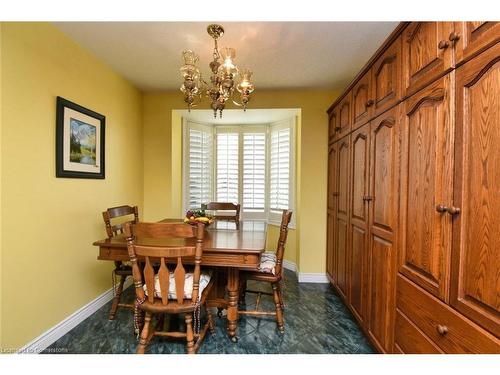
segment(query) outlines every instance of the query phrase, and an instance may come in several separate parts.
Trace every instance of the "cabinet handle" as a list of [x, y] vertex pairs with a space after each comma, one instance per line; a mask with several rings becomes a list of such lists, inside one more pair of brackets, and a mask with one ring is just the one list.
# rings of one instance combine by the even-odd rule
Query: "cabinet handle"
[[334, 192], [333, 191], [332, 196], [337, 197], [335, 196], [339, 196], [339, 192]]
[[448, 332], [448, 327], [444, 325], [437, 325], [437, 330], [439, 334], [443, 336], [447, 334]]
[[459, 33], [451, 32], [449, 36], [449, 40], [454, 43], [455, 43], [460, 39], [460, 35]]
[[334, 128], [334, 131], [337, 132], [341, 130], [341, 128], [342, 127], [338, 126]]
[[452, 215], [456, 215], [460, 213], [460, 209], [459, 207], [455, 207], [451, 206], [452, 207], [447, 207], [446, 211], [447, 211], [448, 214]]
[[374, 100], [371, 99], [369, 100], [365, 103], [365, 107], [369, 107], [373, 105], [374, 104]]
[[440, 213], [444, 213], [447, 212], [448, 208], [448, 207], [442, 204], [440, 204], [436, 206], [436, 211]]
[[368, 202], [374, 199], [372, 198], [374, 197], [368, 196], [363, 196], [363, 201], [368, 201]]
[[441, 40], [438, 45], [438, 48], [443, 50], [449, 47], [449, 42], [445, 40]]

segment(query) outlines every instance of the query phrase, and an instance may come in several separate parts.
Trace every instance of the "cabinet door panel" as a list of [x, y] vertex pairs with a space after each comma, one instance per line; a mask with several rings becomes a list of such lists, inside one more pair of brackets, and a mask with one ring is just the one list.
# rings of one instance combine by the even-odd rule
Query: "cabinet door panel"
[[336, 228], [337, 234], [337, 244], [336, 248], [337, 262], [337, 285], [342, 296], [347, 300], [348, 298], [348, 267], [347, 263], [348, 259], [347, 254], [347, 243], [348, 235], [347, 231], [348, 227], [347, 222], [341, 218], [337, 218]]
[[453, 22], [412, 22], [403, 32], [403, 75], [404, 95], [408, 96], [414, 93], [437, 78], [453, 66], [453, 48], [450, 48], [449, 35], [453, 30]]
[[399, 271], [434, 295], [447, 302], [448, 296], [451, 235], [451, 217], [446, 213], [436, 211], [437, 205], [449, 206], [452, 202], [453, 144], [453, 132], [452, 103], [450, 99], [453, 76], [452, 72], [410, 98], [403, 103], [404, 116], [402, 133], [403, 141], [403, 159], [401, 173], [401, 195], [400, 208], [402, 221], [400, 225], [402, 245], [400, 251]]
[[456, 59], [457, 63], [468, 59], [472, 57], [476, 54], [500, 41], [500, 22], [475, 21], [467, 21], [465, 22], [455, 22], [455, 34], [459, 38], [456, 44]]
[[387, 352], [391, 352], [393, 347], [393, 325], [395, 310], [395, 271], [394, 267], [395, 261], [395, 252], [392, 243], [386, 241], [376, 236], [372, 236], [371, 241], [371, 250], [370, 254], [371, 262], [370, 303], [369, 334], [376, 343]]
[[401, 124], [399, 105], [379, 116], [370, 123], [370, 178], [369, 197], [371, 198], [369, 208], [369, 262], [368, 309], [369, 329], [370, 335], [376, 344], [389, 353], [393, 347], [393, 336], [395, 316], [395, 298], [397, 225], [396, 220], [398, 210], [399, 172], [400, 146], [399, 131]]
[[335, 136], [337, 123], [337, 108], [334, 108], [331, 113], [329, 117], [328, 133], [329, 135], [329, 143], [331, 143], [335, 140]]
[[335, 139], [339, 139], [343, 137], [348, 134], [351, 130], [352, 121], [351, 112], [351, 93], [350, 91], [338, 105], [338, 110], [337, 114]]
[[386, 110], [397, 104], [401, 97], [401, 37], [399, 37], [383, 54], [374, 64], [371, 71], [372, 78], [371, 82], [372, 88], [372, 94], [371, 94], [373, 113], [372, 117], [377, 116]]
[[327, 219], [327, 264], [326, 266], [328, 275], [334, 284], [336, 283], [336, 264], [335, 241], [335, 216], [333, 211], [328, 210]]
[[345, 299], [348, 300], [348, 240], [349, 206], [349, 182], [350, 175], [349, 171], [350, 149], [350, 136], [347, 136], [339, 142], [337, 150], [337, 165], [336, 178], [338, 189], [338, 194], [336, 206], [336, 246], [335, 250], [337, 258], [336, 262], [337, 270], [337, 285], [340, 292]]
[[460, 214], [453, 219], [453, 246], [452, 253], [453, 267], [451, 293], [451, 304], [459, 311], [500, 337], [500, 150], [500, 45], [496, 45], [457, 69], [456, 91], [457, 113], [455, 195], [455, 205], [461, 208]]
[[328, 150], [328, 195], [327, 200], [329, 209], [334, 209], [336, 198], [337, 193], [336, 176], [337, 154], [337, 144], [330, 144]]
[[366, 124], [351, 134], [351, 186], [350, 195], [351, 199], [350, 214], [350, 242], [349, 262], [351, 266], [349, 274], [350, 280], [350, 292], [351, 304], [358, 319], [362, 324], [364, 322], [367, 309], [366, 305], [368, 276], [368, 269], [367, 265], [368, 257], [367, 253], [368, 237], [368, 204], [366, 200], [369, 185], [368, 181], [369, 177], [369, 124]]
[[370, 81], [371, 79], [370, 72], [367, 72], [357, 83], [352, 90], [352, 113], [353, 129], [356, 129], [367, 122], [368, 122], [371, 112], [371, 107], [373, 104], [370, 97], [371, 95], [371, 85]]

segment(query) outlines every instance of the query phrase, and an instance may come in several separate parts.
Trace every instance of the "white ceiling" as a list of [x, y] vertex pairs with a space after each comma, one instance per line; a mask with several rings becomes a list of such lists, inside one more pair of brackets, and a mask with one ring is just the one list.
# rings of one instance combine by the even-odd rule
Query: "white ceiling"
[[[304, 88], [343, 89], [367, 61], [396, 26], [398, 22], [222, 22], [226, 32], [219, 42], [220, 47], [228, 46], [236, 49], [236, 62], [240, 68], [248, 67], [253, 70], [256, 89], [285, 89]], [[170, 90], [178, 89], [181, 84], [179, 69], [182, 62], [181, 51], [192, 48], [200, 57], [199, 65], [203, 75], [208, 79], [209, 71], [208, 64], [212, 59], [213, 41], [206, 31], [206, 27], [210, 22], [55, 22], [55, 26], [110, 66], [143, 91]]]

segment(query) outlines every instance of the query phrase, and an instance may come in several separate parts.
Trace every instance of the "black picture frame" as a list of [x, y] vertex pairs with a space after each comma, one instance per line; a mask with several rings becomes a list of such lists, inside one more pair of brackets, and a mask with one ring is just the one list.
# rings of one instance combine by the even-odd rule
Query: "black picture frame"
[[[68, 100], [58, 96], [56, 106], [56, 177], [71, 178], [100, 179], [105, 179], [105, 116]], [[74, 134], [81, 134], [72, 130], [74, 126], [92, 131], [90, 136], [87, 132], [82, 132], [87, 139], [94, 139], [90, 146], [85, 145], [83, 154], [79, 137]], [[73, 152], [78, 146], [80, 150], [77, 154]], [[85, 163], [80, 160], [86, 159]], [[80, 161], [76, 161], [79, 157]]]

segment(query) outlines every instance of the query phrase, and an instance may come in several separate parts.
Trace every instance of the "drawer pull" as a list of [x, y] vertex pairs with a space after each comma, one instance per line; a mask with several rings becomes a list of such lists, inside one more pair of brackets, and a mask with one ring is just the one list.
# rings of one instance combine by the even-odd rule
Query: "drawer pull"
[[442, 336], [445, 336], [448, 332], [448, 327], [444, 325], [438, 325], [437, 328], [438, 333]]
[[460, 208], [451, 206], [452, 207], [447, 207], [446, 212], [447, 210], [448, 214], [452, 215], [456, 215], [460, 213]]
[[374, 199], [372, 198], [374, 197], [368, 196], [363, 196], [363, 201], [368, 201], [368, 202]]
[[374, 100], [371, 99], [369, 100], [365, 103], [365, 107], [369, 107], [373, 105], [374, 104]]
[[460, 39], [460, 35], [459, 33], [451, 32], [449, 36], [449, 40], [454, 43], [455, 43]]
[[440, 204], [436, 206], [436, 211], [440, 213], [442, 213], [447, 212], [448, 208], [448, 207], [442, 204]]
[[441, 40], [438, 45], [438, 48], [443, 50], [449, 47], [449, 42], [445, 40]]
[[334, 128], [334, 131], [337, 132], [341, 130], [341, 128], [342, 127], [338, 126]]

